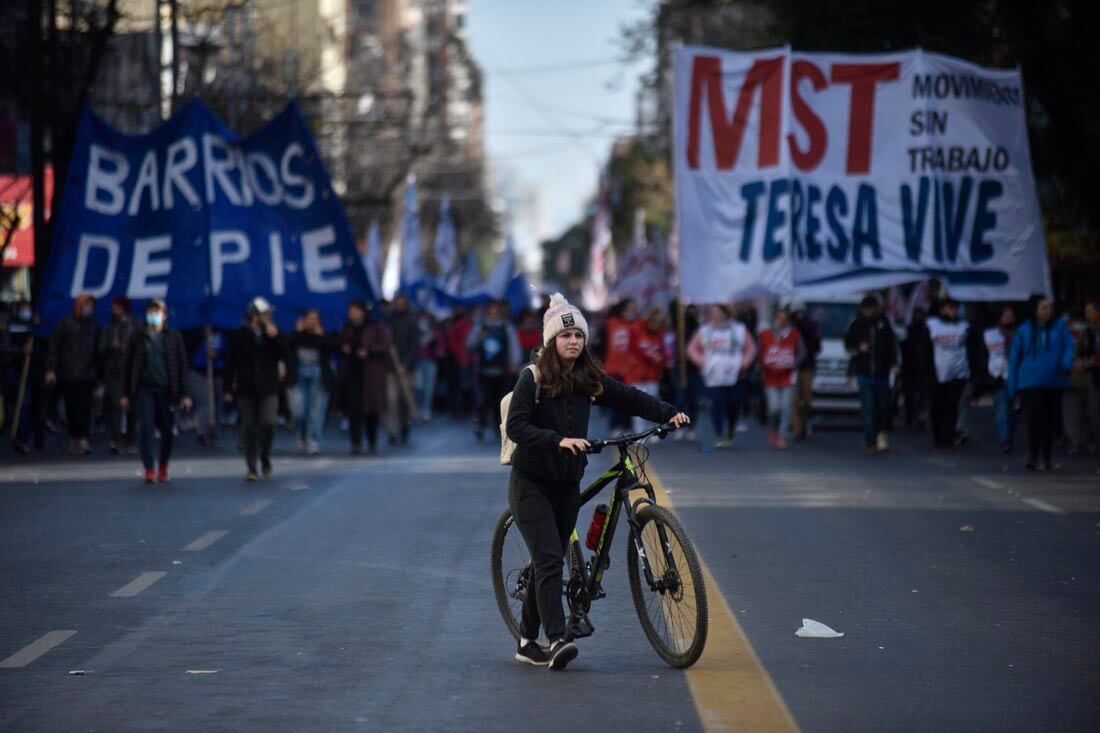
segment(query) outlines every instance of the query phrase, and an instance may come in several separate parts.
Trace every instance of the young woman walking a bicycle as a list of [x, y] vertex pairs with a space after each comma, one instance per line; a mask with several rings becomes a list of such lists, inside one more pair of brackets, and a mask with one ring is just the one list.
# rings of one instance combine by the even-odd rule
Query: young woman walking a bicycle
[[[509, 484], [509, 506], [531, 554], [534, 578], [523, 604], [516, 661], [561, 670], [579, 654], [576, 645], [567, 638], [562, 600], [563, 564], [566, 550], [578, 518], [580, 485], [587, 462], [589, 419], [592, 405], [605, 406], [658, 423], [669, 422], [678, 427], [689, 423], [689, 418], [677, 408], [608, 376], [599, 362], [587, 349], [588, 325], [581, 311], [568, 303], [561, 294], [554, 294], [543, 320], [543, 344], [535, 364], [537, 372], [524, 368], [515, 386], [506, 424], [507, 435], [516, 445]], [[550, 646], [538, 645], [540, 625]]]

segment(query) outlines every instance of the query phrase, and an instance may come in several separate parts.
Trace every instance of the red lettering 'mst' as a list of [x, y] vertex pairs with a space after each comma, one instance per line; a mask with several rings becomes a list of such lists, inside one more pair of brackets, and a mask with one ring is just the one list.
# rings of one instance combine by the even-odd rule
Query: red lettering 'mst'
[[851, 85], [847, 166], [847, 174], [860, 174], [869, 172], [870, 165], [876, 83], [898, 80], [900, 64], [896, 62], [882, 64], [834, 64], [831, 70], [831, 82], [836, 83], [846, 83]]
[[801, 96], [799, 85], [802, 79], [809, 79], [814, 91], [820, 91], [828, 86], [828, 81], [823, 72], [815, 65], [807, 61], [801, 60], [792, 63], [790, 87], [792, 110], [794, 116], [807, 133], [809, 144], [806, 150], [799, 149], [794, 134], [788, 134], [788, 142], [793, 163], [801, 170], [808, 171], [818, 167], [827, 150], [828, 140], [827, 130], [821, 119]]
[[770, 59], [758, 59], [753, 62], [740, 90], [732, 118], [727, 121], [725, 100], [722, 88], [722, 69], [719, 57], [700, 55], [693, 59], [688, 127], [687, 156], [689, 168], [699, 168], [699, 152], [704, 96], [709, 109], [709, 118], [713, 139], [716, 167], [721, 170], [733, 168], [737, 160], [756, 90], [761, 89], [760, 116], [760, 129], [758, 145], [758, 167], [778, 166], [780, 149], [780, 132], [782, 101], [783, 56]]

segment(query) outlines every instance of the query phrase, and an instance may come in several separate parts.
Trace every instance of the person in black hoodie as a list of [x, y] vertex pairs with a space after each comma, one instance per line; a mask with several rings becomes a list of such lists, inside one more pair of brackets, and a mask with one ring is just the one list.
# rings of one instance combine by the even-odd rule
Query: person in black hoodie
[[240, 415], [240, 431], [245, 450], [247, 467], [246, 481], [256, 481], [258, 453], [264, 477], [269, 476], [274, 472], [270, 459], [278, 408], [280, 383], [279, 362], [286, 359], [286, 348], [281, 334], [272, 320], [273, 309], [263, 297], [256, 297], [248, 305], [246, 322], [231, 334], [226, 355], [223, 376], [226, 403], [236, 400]]
[[894, 330], [887, 318], [881, 313], [878, 300], [872, 296], [867, 296], [861, 301], [859, 313], [850, 325], [844, 338], [845, 348], [850, 353], [849, 376], [855, 378], [859, 386], [866, 451], [870, 454], [888, 450], [887, 432], [890, 422], [890, 377], [896, 375], [898, 346]]
[[[597, 359], [586, 348], [589, 332], [585, 317], [560, 294], [553, 294], [543, 320], [543, 347], [535, 363], [539, 381], [538, 400], [533, 370], [524, 368], [515, 386], [506, 423], [507, 436], [516, 444], [509, 484], [509, 505], [530, 551], [534, 568], [534, 583], [526, 597], [522, 613], [517, 661], [562, 670], [578, 653], [577, 647], [567, 638], [561, 592], [564, 554], [578, 516], [580, 482], [587, 463], [586, 450], [591, 446], [586, 438], [592, 404], [606, 406], [656, 422], [671, 422], [677, 426], [689, 423], [689, 417], [674, 407], [608, 376]], [[536, 643], [541, 625], [551, 646], [545, 649]]]

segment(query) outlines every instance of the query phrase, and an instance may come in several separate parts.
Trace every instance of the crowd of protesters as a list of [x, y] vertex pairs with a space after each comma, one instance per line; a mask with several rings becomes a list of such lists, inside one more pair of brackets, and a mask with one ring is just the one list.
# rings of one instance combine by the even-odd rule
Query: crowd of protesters
[[[97, 323], [93, 298], [82, 294], [49, 339], [32, 339], [34, 314], [28, 302], [13, 303], [0, 331], [0, 422], [19, 454], [43, 449], [48, 433], [67, 431], [71, 456], [93, 452], [93, 433], [104, 433], [111, 453], [139, 453], [146, 481], [168, 482], [173, 443], [178, 433], [193, 431], [201, 446], [216, 444], [225, 426], [235, 426], [248, 481], [272, 475], [271, 449], [279, 425], [295, 432], [300, 450], [310, 455], [340, 450], [377, 454], [383, 430], [389, 447], [407, 443], [415, 424], [442, 414], [471, 422], [478, 441], [499, 430], [499, 403], [541, 342], [541, 313], [535, 308], [512, 314], [504, 301], [455, 308], [443, 318], [413, 307], [404, 295], [374, 307], [352, 301], [342, 324], [325, 324], [317, 310], [303, 313], [290, 334], [276, 327], [271, 305], [261, 298], [252, 299], [238, 329], [174, 330], [164, 302], [150, 301], [143, 315], [132, 314], [128, 299], [115, 298], [110, 323]], [[1100, 440], [1100, 307], [1089, 301], [1080, 316], [1056, 316], [1051, 300], [1037, 297], [1031, 304], [973, 308], [970, 319], [960, 317], [960, 304], [946, 297], [933, 303], [929, 314], [918, 308], [904, 332], [885, 315], [876, 296], [864, 297], [844, 337], [850, 383], [858, 395], [865, 448], [870, 455], [888, 451], [895, 421], [929, 432], [934, 449], [955, 451], [970, 441], [970, 405], [986, 397], [993, 403], [991, 433], [1006, 454], [1014, 449], [1020, 413], [1026, 434], [1027, 468], [1053, 469], [1056, 440], [1071, 453], [1095, 451]], [[820, 330], [799, 302], [777, 304], [763, 325], [753, 303], [686, 307], [682, 313], [684, 334], [676, 332], [676, 307], [645, 307], [628, 299], [593, 317], [593, 349], [613, 377], [686, 409], [694, 427], [675, 436], [721, 448], [730, 447], [752, 417], [766, 426], [768, 444], [779, 451], [812, 435], [813, 382], [821, 341]], [[346, 432], [347, 446], [324, 445], [325, 426], [334, 422]], [[611, 414], [610, 430], [642, 430], [624, 416]]]

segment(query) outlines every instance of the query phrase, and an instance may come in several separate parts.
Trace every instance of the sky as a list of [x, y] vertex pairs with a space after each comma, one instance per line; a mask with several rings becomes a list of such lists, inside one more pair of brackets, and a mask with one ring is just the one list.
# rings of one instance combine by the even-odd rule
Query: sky
[[[627, 65], [614, 61], [622, 55], [617, 41], [621, 25], [647, 17], [650, 1], [637, 0], [469, 0], [467, 35], [473, 55], [484, 71], [485, 145], [495, 165], [509, 183], [534, 185], [540, 188], [548, 236], [557, 236], [581, 217], [584, 203], [594, 192], [600, 166], [606, 162], [614, 136], [633, 131], [635, 94], [647, 63]], [[516, 232], [517, 238], [531, 236], [526, 232]]]

